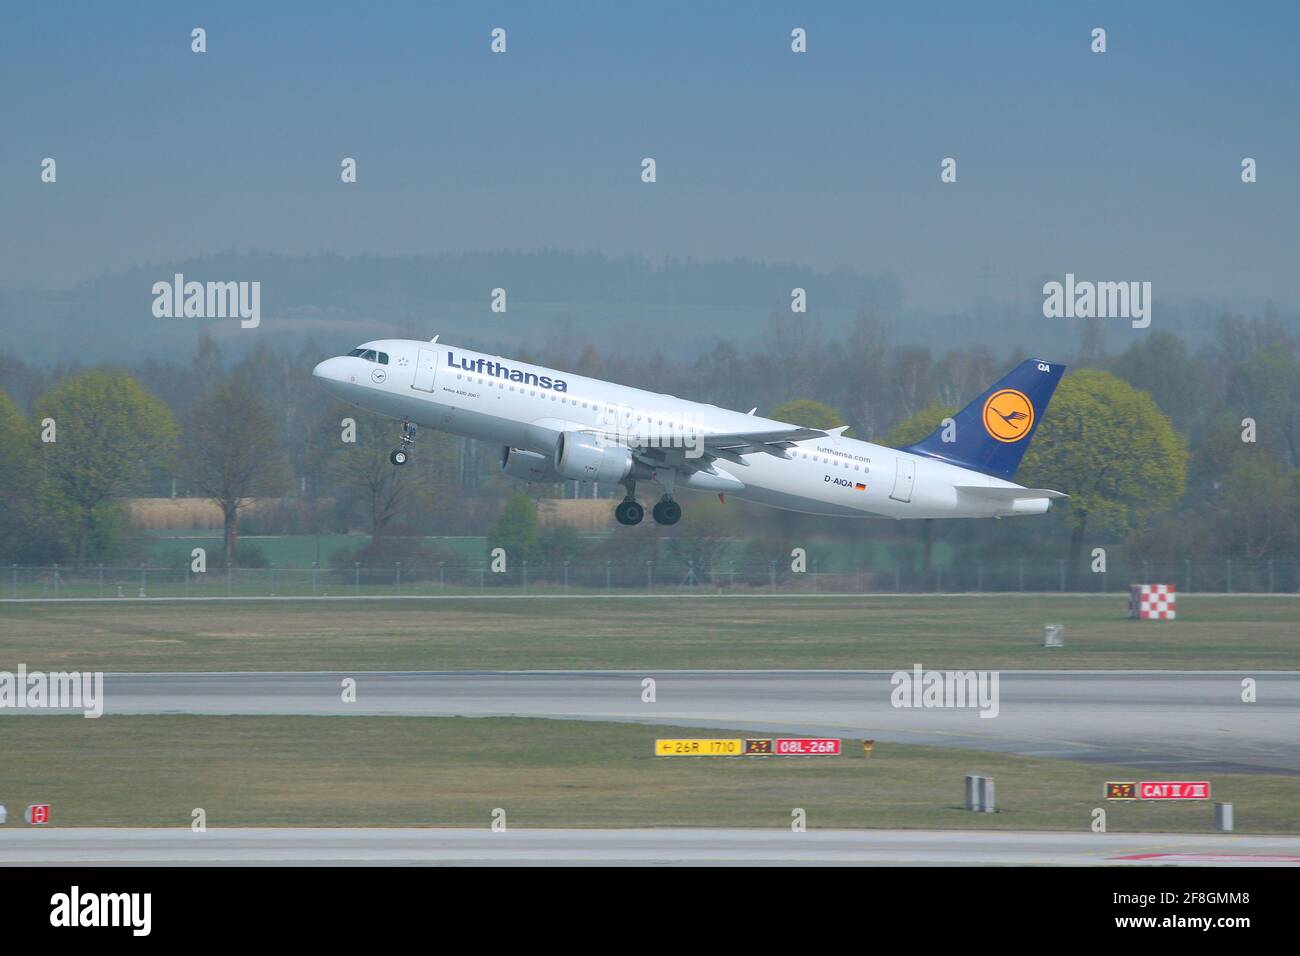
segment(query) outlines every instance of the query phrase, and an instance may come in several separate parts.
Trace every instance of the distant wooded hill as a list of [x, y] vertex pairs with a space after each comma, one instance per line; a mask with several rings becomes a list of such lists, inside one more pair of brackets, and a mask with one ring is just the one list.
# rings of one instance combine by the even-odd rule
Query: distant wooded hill
[[[426, 338], [435, 334], [507, 353], [561, 341], [613, 350], [644, 342], [670, 354], [676, 346], [693, 353], [727, 340], [743, 350], [765, 333], [771, 313], [790, 314], [791, 289], [807, 289], [808, 315], [826, 336], [835, 338], [864, 310], [892, 321], [893, 341], [947, 348], [978, 344], [997, 354], [1014, 351], [1058, 355], [1063, 336], [1073, 345], [1079, 337], [1078, 322], [1045, 319], [1031, 284], [1018, 304], [974, 303], [964, 314], [923, 314], [908, 310], [900, 283], [891, 274], [869, 275], [846, 269], [824, 273], [800, 266], [743, 261], [717, 262], [672, 261], [656, 263], [637, 257], [610, 258], [596, 253], [502, 251], [435, 256], [290, 256], [253, 252], [218, 255], [110, 273], [63, 290], [0, 289], [0, 349], [36, 363], [121, 361], [192, 354], [199, 331], [205, 330], [235, 352], [269, 339], [278, 346], [313, 341], [326, 351], [339, 351], [364, 339], [388, 336]], [[260, 281], [262, 322], [257, 329], [240, 329], [237, 319], [155, 318], [151, 286], [180, 272], [187, 281]], [[1156, 289], [1153, 326], [1178, 332], [1192, 342], [1209, 332], [1223, 309], [1212, 306], [1172, 308]], [[1122, 350], [1135, 333], [1124, 320], [1108, 320], [1102, 332], [1113, 351]], [[488, 306], [493, 288], [506, 289], [507, 312], [494, 314]]]

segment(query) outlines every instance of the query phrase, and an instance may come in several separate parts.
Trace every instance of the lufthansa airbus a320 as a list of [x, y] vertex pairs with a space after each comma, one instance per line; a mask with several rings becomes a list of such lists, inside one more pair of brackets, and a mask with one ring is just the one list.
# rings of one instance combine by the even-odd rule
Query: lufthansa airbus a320
[[327, 390], [345, 402], [402, 421], [400, 439], [390, 458], [395, 467], [407, 462], [419, 425], [500, 445], [502, 468], [507, 475], [530, 482], [558, 482], [566, 479], [623, 484], [627, 494], [614, 511], [618, 522], [631, 526], [643, 521], [644, 509], [636, 497], [637, 482], [656, 482], [664, 492], [652, 510], [654, 521], [671, 526], [683, 513], [674, 496], [679, 487], [731, 496], [786, 510], [828, 516], [905, 518], [1000, 517], [1045, 513], [1061, 492], [1020, 486], [1012, 480], [1065, 368], [1060, 364], [1034, 359], [1024, 361], [925, 439], [903, 448], [890, 448], [844, 436], [845, 427], [820, 430], [563, 372], [441, 343], [382, 339], [317, 364], [312, 374]]

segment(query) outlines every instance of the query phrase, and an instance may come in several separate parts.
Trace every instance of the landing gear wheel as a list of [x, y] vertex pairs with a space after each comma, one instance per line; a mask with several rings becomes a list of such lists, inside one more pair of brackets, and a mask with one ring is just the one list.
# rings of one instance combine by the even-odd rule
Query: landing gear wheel
[[408, 418], [403, 420], [401, 435], [399, 441], [399, 448], [390, 454], [389, 459], [394, 466], [401, 466], [409, 460], [409, 449], [415, 441], [417, 426]]
[[681, 506], [671, 498], [665, 497], [655, 505], [652, 512], [654, 520], [661, 525], [674, 525], [680, 520], [682, 513]]
[[629, 498], [624, 500], [617, 505], [615, 511], [616, 520], [621, 524], [628, 526], [638, 525], [644, 518], [644, 507], [634, 499]]

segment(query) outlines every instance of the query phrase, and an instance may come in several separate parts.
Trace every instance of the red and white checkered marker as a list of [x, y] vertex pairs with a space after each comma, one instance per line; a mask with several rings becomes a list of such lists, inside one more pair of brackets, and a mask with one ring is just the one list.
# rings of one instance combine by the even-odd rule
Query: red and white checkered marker
[[1156, 584], [1135, 584], [1130, 586], [1130, 617], [1142, 620], [1174, 620], [1176, 616], [1176, 589], [1174, 585]]

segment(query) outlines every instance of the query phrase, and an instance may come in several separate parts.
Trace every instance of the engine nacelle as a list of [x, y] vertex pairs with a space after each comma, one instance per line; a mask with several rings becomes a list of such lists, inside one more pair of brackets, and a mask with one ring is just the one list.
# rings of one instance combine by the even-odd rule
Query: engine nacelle
[[[625, 447], [601, 442], [593, 436], [579, 432], [564, 432], [559, 436], [553, 460], [554, 468], [565, 478], [579, 480], [613, 483], [621, 481], [631, 473], [637, 465], [629, 449]], [[649, 478], [648, 470], [643, 464], [635, 470], [647, 472]]]
[[507, 476], [531, 482], [559, 483], [564, 478], [552, 467], [550, 457], [529, 451], [506, 446], [503, 450], [501, 465], [502, 470]]

